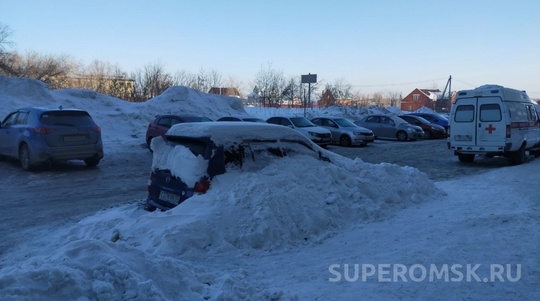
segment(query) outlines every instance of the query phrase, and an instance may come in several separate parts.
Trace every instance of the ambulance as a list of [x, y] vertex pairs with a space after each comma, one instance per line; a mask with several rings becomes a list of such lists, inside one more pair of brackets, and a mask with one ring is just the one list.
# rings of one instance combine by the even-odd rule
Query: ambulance
[[508, 158], [511, 164], [520, 164], [526, 161], [528, 152], [536, 157], [540, 156], [540, 122], [538, 113], [535, 107], [536, 105], [528, 96], [525, 91], [518, 90], [497, 85], [484, 85], [474, 89], [458, 91], [450, 115], [450, 126], [447, 141], [448, 148], [454, 152], [461, 162], [470, 163], [474, 161], [476, 155], [484, 155], [485, 157], [504, 156]]

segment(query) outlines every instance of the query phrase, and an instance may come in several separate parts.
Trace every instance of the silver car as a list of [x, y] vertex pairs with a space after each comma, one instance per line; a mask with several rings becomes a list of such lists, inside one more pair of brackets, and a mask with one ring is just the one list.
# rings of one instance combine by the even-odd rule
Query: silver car
[[423, 138], [425, 134], [422, 128], [418, 126], [410, 124], [406, 121], [396, 116], [378, 115], [369, 115], [354, 123], [355, 124], [372, 130], [377, 138], [392, 138], [401, 141], [414, 140]]
[[351, 121], [345, 118], [337, 118], [319, 117], [311, 120], [311, 122], [318, 126], [328, 129], [331, 133], [332, 139], [332, 143], [344, 146], [359, 145], [366, 145], [374, 140], [374, 135], [373, 131], [355, 124]]

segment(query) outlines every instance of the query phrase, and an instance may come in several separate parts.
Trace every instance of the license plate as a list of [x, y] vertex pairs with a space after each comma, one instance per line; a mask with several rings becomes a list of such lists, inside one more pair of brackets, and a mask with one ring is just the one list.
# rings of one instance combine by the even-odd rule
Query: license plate
[[64, 136], [63, 139], [66, 142], [73, 142], [84, 141], [86, 137], [83, 135], [76, 135], [72, 136]]
[[162, 190], [159, 195], [159, 199], [175, 205], [179, 205], [178, 204], [180, 200], [180, 196], [177, 195], [173, 193], [167, 192]]
[[454, 135], [454, 140], [457, 141], [472, 141], [472, 136], [468, 135]]

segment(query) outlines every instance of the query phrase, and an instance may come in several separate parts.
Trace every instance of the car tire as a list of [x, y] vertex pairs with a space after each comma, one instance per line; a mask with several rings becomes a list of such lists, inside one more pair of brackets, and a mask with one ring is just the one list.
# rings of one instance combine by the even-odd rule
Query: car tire
[[351, 138], [347, 135], [342, 135], [340, 138], [340, 145], [346, 147], [352, 146], [351, 145]]
[[408, 136], [406, 132], [404, 131], [398, 131], [396, 135], [397, 140], [400, 141], [406, 141], [408, 140]]
[[28, 147], [26, 144], [22, 144], [19, 150], [19, 160], [21, 168], [26, 171], [31, 171], [33, 166], [32, 165], [30, 161], [30, 152]]
[[509, 157], [509, 160], [512, 165], [519, 165], [525, 163], [527, 158], [525, 150], [525, 145], [522, 145], [519, 150], [516, 151], [511, 153]]
[[92, 157], [94, 158], [89, 158], [84, 160], [85, 164], [89, 167], [95, 167], [99, 164], [100, 160], [100, 158], [96, 157]]
[[465, 163], [472, 163], [474, 161], [475, 155], [473, 154], [458, 154], [458, 158], [460, 162]]

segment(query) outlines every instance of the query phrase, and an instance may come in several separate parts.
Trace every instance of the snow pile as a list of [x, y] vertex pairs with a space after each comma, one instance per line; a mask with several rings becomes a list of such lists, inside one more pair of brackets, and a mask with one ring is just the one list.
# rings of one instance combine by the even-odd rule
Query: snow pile
[[390, 111], [389, 109], [379, 106], [362, 107], [362, 108], [347, 106], [331, 106], [329, 107], [312, 109], [307, 107], [305, 111], [303, 108], [275, 108], [253, 107], [245, 107], [246, 112], [252, 115], [265, 120], [273, 116], [285, 116], [289, 117], [294, 116], [304, 116], [304, 111], [307, 119], [312, 119], [318, 117], [342, 117], [350, 119], [354, 121], [358, 120], [368, 115], [375, 114], [390, 115], [395, 114], [394, 110]]
[[423, 106], [421, 107], [415, 111], [413, 112], [418, 113], [422, 113], [437, 114], [433, 109]]
[[205, 93], [183, 86], [175, 86], [169, 88], [159, 95], [142, 104], [143, 109], [142, 114], [146, 114], [152, 117], [158, 112], [161, 114], [193, 114], [205, 116], [213, 120], [226, 116], [248, 116], [244, 110], [242, 100], [238, 98]]

